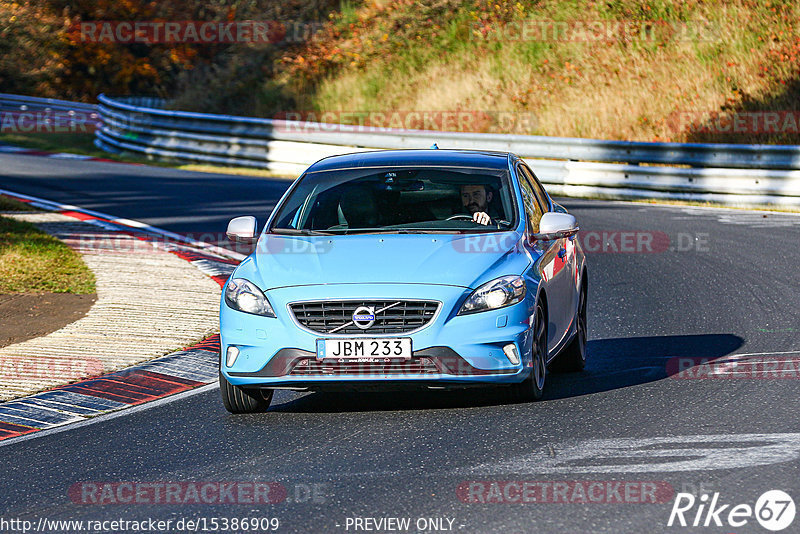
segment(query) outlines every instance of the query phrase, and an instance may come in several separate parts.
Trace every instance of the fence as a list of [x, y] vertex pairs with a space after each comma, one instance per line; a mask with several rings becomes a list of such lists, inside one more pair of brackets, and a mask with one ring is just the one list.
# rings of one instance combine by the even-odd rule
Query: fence
[[[509, 151], [526, 158], [552, 194], [617, 199], [645, 198], [706, 201], [729, 205], [754, 206], [772, 205], [800, 207], [800, 146], [709, 144], [650, 143], [533, 136], [384, 129], [165, 110], [165, 101], [156, 98], [136, 97], [114, 98], [100, 94], [97, 109], [103, 124], [95, 132], [97, 146], [108, 151], [127, 151], [158, 157], [263, 169], [295, 175], [322, 157], [353, 151], [376, 149], [428, 148], [436, 142], [439, 147]], [[69, 102], [0, 94], [0, 110], [10, 106], [70, 106]], [[85, 112], [87, 104], [73, 104]]]

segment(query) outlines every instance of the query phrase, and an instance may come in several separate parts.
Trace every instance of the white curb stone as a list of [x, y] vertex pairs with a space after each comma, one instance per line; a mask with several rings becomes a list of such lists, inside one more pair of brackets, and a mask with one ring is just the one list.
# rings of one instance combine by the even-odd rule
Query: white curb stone
[[92, 376], [128, 367], [177, 350], [218, 331], [219, 285], [185, 260], [126, 234], [114, 232], [55, 213], [17, 213], [3, 215], [33, 223], [77, 249], [96, 278], [97, 300], [84, 317], [48, 335], [0, 348], [0, 402]]

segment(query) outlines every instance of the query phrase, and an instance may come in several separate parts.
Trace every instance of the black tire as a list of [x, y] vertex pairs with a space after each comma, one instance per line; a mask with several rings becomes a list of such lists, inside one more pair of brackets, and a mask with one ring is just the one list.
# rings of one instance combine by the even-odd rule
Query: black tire
[[529, 375], [525, 380], [510, 387], [511, 400], [515, 402], [528, 402], [542, 399], [547, 372], [547, 318], [544, 313], [544, 306], [538, 301], [535, 314], [534, 340], [532, 347], [532, 367]]
[[229, 412], [234, 414], [255, 413], [261, 413], [267, 410], [271, 402], [273, 395], [273, 390], [255, 389], [246, 389], [230, 384], [220, 372], [219, 380], [220, 391], [223, 403], [225, 407]]
[[576, 323], [577, 331], [570, 343], [555, 360], [553, 367], [554, 371], [565, 372], [577, 372], [581, 371], [585, 368], [586, 362], [587, 332], [587, 296], [586, 285], [583, 283], [579, 296], [579, 301], [576, 319]]

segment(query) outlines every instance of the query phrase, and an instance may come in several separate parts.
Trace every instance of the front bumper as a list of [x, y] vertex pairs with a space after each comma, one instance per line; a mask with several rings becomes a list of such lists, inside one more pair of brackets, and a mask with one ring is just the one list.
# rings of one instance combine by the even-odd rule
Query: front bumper
[[[524, 379], [530, 371], [530, 317], [534, 309], [530, 293], [523, 302], [502, 309], [463, 316], [455, 314], [472, 290], [457, 286], [405, 284], [339, 284], [281, 288], [266, 292], [277, 318], [268, 318], [235, 311], [221, 303], [220, 319], [222, 355], [231, 344], [239, 348], [239, 356], [230, 368], [222, 358], [220, 371], [230, 383], [238, 386], [313, 389], [363, 388], [408, 386], [441, 387], [515, 383]], [[316, 339], [354, 336], [341, 336], [313, 333], [299, 326], [289, 311], [288, 303], [300, 301], [330, 299], [353, 299], [415, 299], [438, 300], [442, 305], [433, 320], [424, 328], [409, 334], [372, 335], [365, 331], [365, 337], [408, 337], [412, 339], [413, 354], [411, 359], [386, 363], [341, 363], [331, 359], [318, 360], [316, 356]], [[502, 350], [509, 344], [514, 344], [520, 357], [519, 364], [512, 364]]]

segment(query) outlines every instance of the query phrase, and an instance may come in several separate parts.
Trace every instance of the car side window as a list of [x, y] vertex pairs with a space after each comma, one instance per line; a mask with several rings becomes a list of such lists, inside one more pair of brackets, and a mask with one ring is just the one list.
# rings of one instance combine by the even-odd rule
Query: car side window
[[547, 195], [544, 189], [532, 171], [525, 165], [520, 165], [534, 192], [542, 208], [545, 212], [549, 211], [549, 204]]
[[517, 169], [523, 198], [524, 207], [528, 221], [528, 231], [531, 233], [537, 233], [539, 230], [539, 223], [543, 214], [543, 210], [537, 198], [533, 188], [526, 175], [524, 167], [518, 165]]

